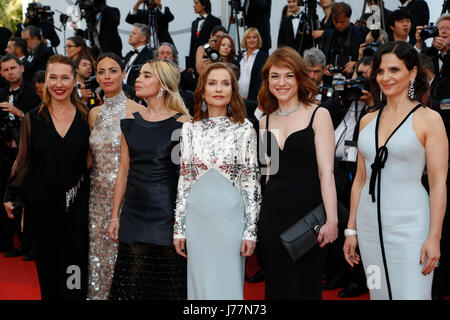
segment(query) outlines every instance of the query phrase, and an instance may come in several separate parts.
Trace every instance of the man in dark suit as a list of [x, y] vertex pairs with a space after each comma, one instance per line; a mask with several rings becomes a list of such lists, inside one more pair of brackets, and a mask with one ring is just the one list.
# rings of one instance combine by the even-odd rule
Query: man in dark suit
[[19, 37], [13, 37], [8, 41], [8, 45], [5, 50], [7, 54], [11, 54], [14, 55], [20, 59], [22, 64], [24, 68], [23, 76], [26, 81], [31, 82], [33, 75], [32, 70], [30, 70], [30, 64], [27, 60], [27, 44], [24, 39], [23, 39]]
[[442, 77], [450, 77], [450, 56], [448, 48], [450, 47], [450, 14], [444, 14], [436, 21], [436, 25], [439, 30], [439, 35], [433, 38], [432, 47], [427, 47], [423, 39], [419, 36], [424, 26], [417, 26], [415, 37], [417, 42], [415, 46], [421, 53], [425, 54], [431, 58], [433, 62], [436, 74], [438, 74]]
[[126, 74], [125, 83], [133, 88], [134, 88], [134, 84], [138, 76], [139, 76], [140, 66], [148, 60], [153, 58], [153, 53], [147, 46], [150, 35], [150, 32], [148, 26], [141, 24], [136, 23], [130, 34], [128, 43], [133, 47], [133, 51], [131, 51], [126, 55], [124, 60], [126, 67], [125, 66]]
[[[139, 23], [147, 25], [151, 29], [152, 21], [152, 16], [156, 17], [155, 30], [157, 38], [155, 49], [160, 43], [167, 42], [173, 44], [174, 43], [169, 33], [168, 28], [169, 23], [174, 20], [174, 17], [169, 8], [170, 7], [164, 7], [164, 13], [162, 10], [161, 0], [153, 0], [149, 1], [143, 0], [138, 0], [134, 6], [132, 11], [127, 16], [125, 21], [130, 24]], [[147, 10], [138, 9], [140, 5], [146, 2]]]
[[45, 70], [47, 63], [49, 59], [53, 54], [52, 49], [46, 46], [42, 41], [42, 36], [40, 32], [40, 29], [34, 26], [27, 26], [22, 32], [22, 38], [26, 41], [29, 54], [27, 61], [28, 62], [27, 67], [30, 71], [29, 70], [30, 74], [34, 75], [34, 73], [40, 70]]
[[[332, 6], [331, 17], [335, 28], [327, 30], [323, 33], [322, 40], [320, 48], [326, 56], [327, 65], [338, 65], [344, 67], [344, 74], [350, 76], [353, 74], [354, 68], [359, 56], [359, 48], [362, 43], [364, 43], [368, 31], [367, 27], [354, 26], [350, 21], [352, 10], [348, 4], [343, 2], [337, 2]], [[329, 78], [332, 75], [326, 70], [325, 73]]]
[[196, 52], [198, 47], [207, 43], [210, 37], [211, 32], [214, 27], [221, 24], [221, 20], [211, 14], [211, 5], [210, 0], [194, 0], [194, 12], [200, 16], [192, 22], [191, 31], [191, 36], [190, 45], [189, 56], [187, 60], [186, 67], [194, 72], [196, 64]]
[[407, 9], [410, 13], [412, 17], [412, 26], [410, 34], [410, 38], [415, 38], [415, 31], [417, 26], [421, 26], [428, 25], [430, 16], [428, 4], [423, 0], [399, 0], [401, 4], [401, 8]]
[[244, 5], [244, 17], [245, 23], [247, 27], [253, 27], [257, 28], [262, 38], [262, 45], [261, 50], [268, 53], [272, 45], [271, 41], [270, 22], [271, 12], [271, 8], [272, 0], [245, 0]]
[[[5, 55], [0, 60], [0, 71], [2, 76], [6, 79], [8, 83], [7, 87], [0, 89], [0, 120], [2, 125], [7, 122], [12, 124], [12, 129], [8, 130], [12, 137], [8, 139], [5, 144], [0, 146], [0, 196], [3, 200], [4, 184], [9, 175], [17, 153], [19, 141], [18, 136], [20, 121], [24, 116], [26, 112], [35, 108], [39, 105], [40, 100], [35, 93], [32, 85], [23, 79], [23, 67], [20, 60], [15, 55]], [[14, 257], [26, 254], [30, 246], [28, 235], [20, 232], [20, 223], [22, 216], [22, 212], [15, 212], [14, 223], [6, 217], [3, 207], [0, 210], [0, 252], [4, 250], [10, 250], [5, 253], [5, 257]], [[20, 246], [14, 250], [13, 243], [14, 231], [18, 232], [20, 242]], [[24, 228], [24, 231], [29, 232], [27, 223]], [[4, 143], [4, 139], [0, 139]]]
[[388, 36], [390, 41], [403, 41], [408, 42], [414, 45], [416, 41], [415, 37], [411, 38], [409, 35], [411, 30], [412, 24], [412, 19], [411, 15], [408, 10], [400, 9], [392, 12], [387, 21], [387, 27], [391, 30], [391, 34]]

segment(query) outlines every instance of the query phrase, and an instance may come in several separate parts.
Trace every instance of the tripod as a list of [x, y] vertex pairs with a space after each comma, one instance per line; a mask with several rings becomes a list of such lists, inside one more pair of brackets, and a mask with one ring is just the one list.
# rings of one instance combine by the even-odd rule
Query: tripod
[[159, 39], [157, 33], [158, 28], [157, 24], [156, 7], [148, 7], [148, 1], [145, 1], [143, 4], [144, 17], [146, 17], [147, 21], [147, 26], [149, 27], [150, 31], [149, 47], [153, 50], [157, 49], [159, 46]]
[[312, 47], [314, 47], [318, 44], [312, 35], [312, 30], [319, 30], [319, 19], [315, 9], [305, 5], [305, 11], [306, 9], [304, 16], [302, 13], [302, 18], [300, 22], [301, 24], [303, 19], [302, 32], [300, 42], [297, 51], [302, 54], [306, 48], [303, 48], [305, 42], [305, 37], [308, 37], [308, 41], [312, 42]]
[[231, 24], [235, 23], [236, 25], [237, 34], [238, 54], [242, 54], [241, 44], [240, 40], [240, 36], [239, 27], [240, 27], [244, 28], [245, 24], [244, 14], [243, 16], [242, 14], [242, 19], [240, 24], [237, 16], [240, 10], [242, 13], [242, 8], [239, 8], [239, 5], [234, 1], [230, 2], [231, 10], [227, 31], [229, 34], [230, 32]]

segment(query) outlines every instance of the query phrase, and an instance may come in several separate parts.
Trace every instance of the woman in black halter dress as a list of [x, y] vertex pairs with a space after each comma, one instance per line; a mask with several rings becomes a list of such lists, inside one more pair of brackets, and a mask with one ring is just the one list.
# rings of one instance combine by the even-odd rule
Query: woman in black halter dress
[[[304, 62], [296, 51], [289, 48], [283, 48], [274, 52], [265, 65], [263, 71], [263, 86], [259, 95], [259, 101], [267, 115], [260, 120], [260, 127], [265, 131], [263, 141], [271, 144], [269, 176], [265, 190], [260, 214], [259, 237], [264, 262], [266, 299], [321, 299], [321, 247], [337, 239], [337, 203], [333, 172], [334, 142], [334, 133], [330, 115], [324, 108], [318, 107], [311, 102], [316, 90], [312, 82], [308, 79]], [[314, 208], [323, 202], [327, 215], [327, 220], [320, 230], [318, 237], [319, 246], [315, 247], [298, 260], [294, 262], [282, 244], [279, 235]]]

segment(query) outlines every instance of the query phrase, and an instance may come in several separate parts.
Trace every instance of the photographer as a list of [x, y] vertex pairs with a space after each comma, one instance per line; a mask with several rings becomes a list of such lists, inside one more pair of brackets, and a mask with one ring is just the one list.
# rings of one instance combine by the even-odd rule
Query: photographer
[[213, 28], [211, 32], [210, 37], [207, 44], [198, 47], [196, 51], [196, 65], [195, 65], [197, 74], [198, 73], [199, 75], [207, 63], [211, 62], [212, 53], [216, 54], [212, 57], [217, 57], [218, 60], [220, 57], [219, 53], [214, 49], [216, 45], [217, 40], [222, 36], [227, 34], [227, 30], [223, 26], [219, 25]]
[[27, 59], [27, 68], [30, 74], [34, 75], [34, 73], [40, 70], [45, 70], [49, 58], [53, 55], [53, 51], [44, 44], [42, 40], [42, 36], [40, 32], [40, 29], [34, 26], [28, 26], [22, 31], [21, 36], [27, 43], [27, 48], [29, 55]]
[[320, 49], [316, 48], [312, 48], [305, 51], [303, 55], [303, 58], [305, 62], [309, 77], [314, 83], [319, 90], [319, 94], [316, 97], [316, 101], [319, 103], [325, 102], [329, 98], [326, 93], [326, 89], [324, 92], [323, 77], [326, 65], [326, 58], [324, 54]]
[[87, 89], [85, 85], [90, 78], [92, 74], [92, 62], [88, 57], [84, 56], [79, 58], [75, 62], [76, 70], [77, 90], [79, 98], [86, 103], [88, 102], [89, 98], [93, 97], [94, 94], [92, 90], [96, 88], [91, 88], [89, 84]]
[[80, 9], [85, 10], [85, 17], [87, 25], [87, 30], [83, 31], [74, 27], [76, 31], [76, 34], [85, 38], [91, 40], [91, 46], [98, 45], [96, 44], [92, 43], [92, 37], [98, 37], [98, 44], [100, 48], [103, 52], [112, 52], [116, 54], [120, 57], [122, 57], [122, 44], [121, 39], [118, 33], [118, 26], [120, 23], [120, 12], [118, 8], [112, 7], [106, 5], [106, 0], [83, 0], [79, 2]]
[[391, 30], [391, 34], [389, 36], [389, 41], [403, 41], [408, 42], [414, 45], [416, 41], [415, 37], [413, 38], [409, 36], [411, 29], [412, 23], [412, 19], [411, 14], [406, 10], [402, 9], [393, 11], [389, 17], [387, 26]]
[[34, 2], [29, 4], [27, 8], [27, 12], [25, 15], [25, 21], [17, 26], [17, 31], [15, 36], [20, 37], [21, 33], [23, 29], [29, 26], [34, 26], [38, 28], [42, 31], [42, 35], [47, 45], [50, 44], [56, 54], [56, 47], [58, 47], [60, 43], [60, 40], [55, 30], [54, 22], [53, 18], [54, 12], [50, 11], [50, 6], [44, 6], [38, 2]]
[[[40, 101], [35, 93], [32, 85], [23, 79], [23, 66], [20, 60], [15, 56], [7, 54], [0, 59], [0, 69], [1, 75], [5, 78], [8, 83], [7, 87], [0, 90], [0, 177], [0, 195], [3, 200], [4, 185], [8, 177], [17, 153], [19, 141], [18, 141], [20, 121], [24, 116], [26, 112], [37, 107]], [[3, 205], [0, 214], [0, 223], [3, 227], [0, 231], [0, 245], [5, 242], [9, 242], [11, 251], [5, 253], [5, 257], [16, 257], [28, 253], [29, 248], [28, 235], [21, 233], [20, 223], [22, 218], [22, 212], [16, 212], [15, 216], [9, 218], [14, 218], [14, 227], [5, 217]], [[14, 234], [14, 230], [18, 232], [20, 242], [20, 246], [13, 251], [12, 242]]]
[[[443, 77], [450, 77], [450, 55], [448, 54], [448, 50], [450, 43], [450, 14], [443, 14], [436, 22], [436, 26], [417, 26], [415, 36], [417, 41], [415, 46], [418, 51], [430, 57], [433, 61], [436, 74], [438, 73]], [[433, 38], [432, 47], [427, 47], [423, 41], [431, 37]]]
[[[367, 68], [371, 61], [371, 57], [365, 57], [358, 62], [356, 70], [357, 74], [355, 79], [346, 81], [341, 91], [336, 85], [333, 96], [321, 104], [329, 110], [335, 131], [335, 162], [334, 171], [337, 194], [340, 210], [350, 210], [350, 193], [356, 170], [357, 143], [359, 131], [359, 122], [362, 117], [371, 107], [374, 103], [369, 90], [369, 81], [363, 74], [371, 73]], [[346, 263], [341, 249], [345, 240], [344, 233], [346, 221], [339, 226], [339, 235], [337, 241], [328, 248], [326, 267], [326, 272], [328, 281], [324, 287], [325, 291], [345, 287], [337, 294], [341, 297], [355, 297], [368, 292], [364, 271], [361, 264], [351, 270]]]
[[405, 9], [409, 11], [411, 15], [412, 26], [410, 34], [409, 33], [410, 38], [414, 38], [415, 31], [417, 26], [428, 25], [429, 21], [430, 14], [428, 5], [425, 0], [399, 0], [401, 4], [401, 9], [405, 10]]
[[[155, 49], [161, 43], [166, 42], [174, 44], [169, 32], [169, 23], [174, 20], [174, 17], [169, 8], [170, 7], [164, 7], [164, 13], [162, 10], [163, 8], [160, 0], [138, 0], [130, 13], [126, 17], [125, 21], [130, 24], [140, 23], [149, 26], [151, 33], [151, 37], [156, 34], [157, 39], [150, 39], [151, 48]], [[147, 9], [138, 9], [144, 3]]]
[[[368, 31], [367, 27], [356, 26], [349, 22], [352, 14], [352, 10], [350, 6], [343, 2], [336, 2], [333, 6], [331, 12], [332, 21], [335, 29], [326, 30], [322, 36], [321, 49], [327, 57], [327, 70], [330, 65], [343, 67], [343, 73], [349, 77], [353, 74], [355, 65], [358, 59], [360, 46], [365, 40]], [[328, 76], [332, 76], [326, 69], [325, 74]]]

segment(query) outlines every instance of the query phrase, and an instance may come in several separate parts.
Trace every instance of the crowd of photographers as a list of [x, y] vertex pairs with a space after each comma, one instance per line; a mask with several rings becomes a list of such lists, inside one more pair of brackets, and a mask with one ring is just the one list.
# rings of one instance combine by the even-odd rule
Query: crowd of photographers
[[[379, 7], [381, 14], [379, 21], [366, 14], [359, 21], [351, 22], [352, 8], [347, 3], [330, 0], [320, 0], [320, 7], [325, 14], [321, 22], [317, 17], [317, 1], [286, 0], [278, 33], [277, 47], [289, 46], [299, 51], [305, 60], [310, 77], [320, 90], [316, 100], [330, 111], [335, 131], [335, 177], [340, 208], [349, 208], [350, 191], [356, 168], [356, 145], [359, 121], [363, 115], [376, 109], [368, 81], [371, 68], [371, 57], [382, 43], [389, 41], [405, 41], [411, 43], [421, 55], [430, 83], [428, 106], [439, 111], [446, 120], [446, 108], [450, 101], [450, 56], [448, 52], [450, 41], [450, 14], [444, 14], [431, 26], [429, 19], [429, 8], [424, 0], [399, 0], [400, 9], [393, 11], [386, 10], [378, 0], [367, 0], [367, 5]], [[199, 16], [191, 24], [189, 56], [186, 57], [186, 70], [180, 67], [181, 79], [179, 89], [187, 108], [193, 115], [193, 96], [198, 75], [206, 64], [221, 61], [230, 63], [238, 76], [241, 96], [246, 102], [248, 117], [256, 125], [263, 114], [258, 108], [257, 93], [261, 84], [261, 70], [272, 47], [270, 28], [271, 0], [230, 1], [230, 5], [242, 13], [246, 30], [241, 42], [235, 43], [220, 19], [212, 14], [210, 0], [193, 0], [194, 11]], [[50, 8], [33, 2], [28, 8], [25, 20], [14, 35], [3, 27], [1, 31], [0, 64], [0, 196], [4, 191], [4, 186], [17, 153], [19, 125], [24, 113], [38, 106], [42, 100], [46, 63], [61, 42], [56, 33]], [[106, 0], [77, 1], [87, 25], [86, 31], [74, 25], [75, 35], [68, 38], [65, 44], [66, 55], [76, 64], [78, 96], [91, 108], [102, 103], [102, 95], [94, 76], [95, 58], [102, 52], [113, 52], [122, 58], [122, 45], [117, 29], [120, 22], [120, 10], [107, 5]], [[161, 0], [137, 0], [126, 17], [126, 22], [133, 25], [128, 42], [134, 48], [123, 57], [126, 74], [122, 89], [134, 99], [134, 83], [144, 62], [153, 58], [167, 59], [179, 64], [178, 53], [168, 27], [174, 16], [168, 7], [163, 7]], [[342, 250], [344, 238], [342, 229], [339, 239], [328, 248], [324, 289], [345, 288], [338, 294], [343, 297], [354, 297], [367, 292], [363, 267], [350, 269], [344, 260]], [[9, 221], [2, 206], [0, 212], [0, 249], [7, 257], [24, 256], [25, 261], [33, 258], [29, 250], [26, 219], [23, 214], [17, 214], [15, 221]], [[441, 298], [448, 283], [448, 275], [441, 267], [435, 276], [434, 298]], [[264, 280], [264, 265], [249, 279], [250, 283]], [[13, 240], [14, 232], [18, 232], [21, 245], [14, 250]], [[448, 250], [445, 243], [446, 231], [444, 222], [443, 251]], [[67, 16], [61, 15], [61, 21], [67, 23]]]

